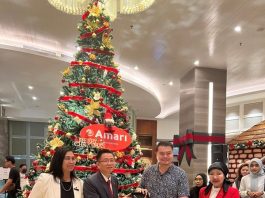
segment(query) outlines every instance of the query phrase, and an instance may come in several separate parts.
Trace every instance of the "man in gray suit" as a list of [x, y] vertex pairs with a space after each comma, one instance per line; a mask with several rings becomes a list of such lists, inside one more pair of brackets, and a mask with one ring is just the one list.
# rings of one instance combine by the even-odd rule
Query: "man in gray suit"
[[110, 150], [104, 149], [103, 149], [98, 152], [96, 157], [97, 161], [97, 166], [99, 170], [98, 172], [92, 175], [88, 178], [85, 181], [83, 186], [84, 192], [84, 198], [118, 198], [118, 182], [117, 178], [113, 175], [111, 175], [111, 174], [115, 167], [115, 159], [113, 154]]

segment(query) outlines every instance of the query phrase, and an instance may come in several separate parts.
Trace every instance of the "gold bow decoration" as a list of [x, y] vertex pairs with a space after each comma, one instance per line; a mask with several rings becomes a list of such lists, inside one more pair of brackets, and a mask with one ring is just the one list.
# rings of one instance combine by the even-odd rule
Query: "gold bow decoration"
[[92, 117], [90, 116], [95, 115], [100, 116], [100, 112], [98, 110], [100, 106], [100, 101], [96, 101], [96, 102], [93, 100], [92, 99], [90, 105], [86, 105], [85, 107], [85, 111], [88, 115], [88, 116]]
[[56, 149], [54, 148], [60, 147], [64, 145], [64, 142], [62, 141], [57, 137], [54, 138], [54, 139], [49, 142], [51, 147], [53, 148], [51, 149]]

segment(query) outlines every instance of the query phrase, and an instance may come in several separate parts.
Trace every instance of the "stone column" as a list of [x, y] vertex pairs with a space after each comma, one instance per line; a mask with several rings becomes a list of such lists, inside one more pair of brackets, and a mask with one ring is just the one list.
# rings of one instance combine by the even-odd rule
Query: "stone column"
[[8, 155], [9, 146], [8, 131], [8, 120], [5, 118], [1, 118], [0, 116], [0, 166], [3, 166], [5, 157], [6, 156]]
[[[180, 113], [179, 132], [181, 136], [185, 134], [187, 129], [191, 129], [197, 132], [203, 132], [208, 133], [208, 114], [209, 82], [213, 82], [213, 114], [212, 133], [223, 133], [225, 137], [225, 127], [226, 105], [226, 70], [208, 68], [196, 67], [186, 73], [186, 75], [181, 78], [180, 87]], [[195, 175], [200, 172], [207, 173], [207, 157], [208, 146], [205, 144], [194, 144], [193, 149], [194, 153], [197, 159], [192, 159], [190, 167], [188, 165], [184, 155], [181, 166], [186, 172], [189, 178], [191, 187]]]

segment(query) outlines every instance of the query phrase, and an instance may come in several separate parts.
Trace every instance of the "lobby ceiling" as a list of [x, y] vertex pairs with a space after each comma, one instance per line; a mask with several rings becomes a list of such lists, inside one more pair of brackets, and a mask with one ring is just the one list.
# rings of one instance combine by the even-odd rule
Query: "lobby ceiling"
[[[179, 86], [180, 78], [188, 71], [194, 67], [205, 67], [223, 69], [227, 69], [227, 100], [235, 102], [243, 95], [255, 93], [263, 93], [265, 88], [265, 19], [264, 15], [265, 1], [261, 0], [188, 0], [156, 0], [154, 4], [147, 10], [141, 13], [133, 15], [121, 15], [112, 23], [113, 33], [113, 44], [115, 48], [115, 61], [119, 64], [124, 83], [125, 90], [124, 97], [135, 111], [138, 118], [164, 118], [179, 111]], [[76, 27], [81, 17], [66, 14], [55, 9], [45, 0], [0, 0], [0, 102], [6, 107], [7, 115], [16, 118], [31, 117], [47, 119], [56, 113], [56, 105], [61, 86], [61, 72], [68, 66], [68, 62], [74, 59], [70, 57], [77, 51], [75, 41], [79, 34]], [[237, 26], [241, 26], [241, 32], [237, 32], [233, 29]], [[33, 90], [28, 90], [28, 85], [34, 86]], [[31, 96], [37, 96], [37, 100], [33, 101]], [[194, 65], [195, 60], [199, 60], [199, 65]]]

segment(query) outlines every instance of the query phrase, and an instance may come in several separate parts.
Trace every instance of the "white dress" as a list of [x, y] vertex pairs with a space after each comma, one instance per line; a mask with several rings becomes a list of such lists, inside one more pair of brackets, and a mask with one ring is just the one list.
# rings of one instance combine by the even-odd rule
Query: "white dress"
[[[251, 181], [252, 179], [250, 174], [248, 175], [247, 175], [243, 177], [242, 177], [239, 190], [240, 194], [241, 197], [244, 198], [249, 198], [248, 194], [247, 196], [247, 191], [254, 191], [251, 188]], [[265, 175], [262, 175], [257, 178], [258, 180], [257, 185], [255, 191], [258, 192], [264, 192], [264, 183]], [[264, 194], [260, 197], [265, 198], [265, 194]]]

